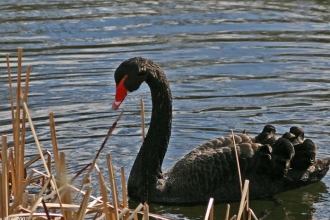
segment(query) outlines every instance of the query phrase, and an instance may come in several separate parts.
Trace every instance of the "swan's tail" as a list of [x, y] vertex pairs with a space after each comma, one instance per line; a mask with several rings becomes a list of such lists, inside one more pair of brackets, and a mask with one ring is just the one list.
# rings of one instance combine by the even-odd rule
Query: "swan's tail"
[[288, 172], [288, 174], [286, 178], [287, 182], [287, 184], [285, 184], [285, 190], [289, 190], [297, 188], [321, 181], [322, 179], [327, 173], [329, 169], [330, 162], [330, 158], [326, 158], [324, 159], [316, 159], [314, 163], [306, 169], [295, 170], [293, 169]]

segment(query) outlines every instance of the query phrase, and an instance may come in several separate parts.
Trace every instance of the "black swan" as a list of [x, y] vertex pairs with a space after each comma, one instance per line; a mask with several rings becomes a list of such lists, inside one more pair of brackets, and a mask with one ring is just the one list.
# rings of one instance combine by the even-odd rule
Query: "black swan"
[[[226, 201], [239, 200], [241, 196], [235, 153], [231, 136], [210, 140], [194, 149], [183, 157], [166, 172], [162, 172], [162, 164], [170, 139], [172, 115], [172, 97], [168, 81], [163, 71], [154, 61], [138, 57], [125, 60], [115, 71], [116, 92], [115, 101], [112, 106], [116, 111], [128, 93], [138, 89], [144, 81], [150, 86], [153, 107], [149, 129], [132, 168], [128, 181], [128, 194], [131, 199], [151, 203], [186, 204], [207, 202], [211, 196], [217, 201]], [[255, 137], [251, 137], [245, 132], [234, 136], [238, 151], [242, 179], [250, 179], [249, 198], [260, 198], [314, 183], [320, 181], [326, 174], [329, 168], [330, 158], [324, 159], [315, 159], [316, 145], [309, 139], [304, 139], [304, 131], [300, 128], [294, 127], [277, 140], [275, 136], [276, 128], [271, 125], [266, 125], [261, 133]]]

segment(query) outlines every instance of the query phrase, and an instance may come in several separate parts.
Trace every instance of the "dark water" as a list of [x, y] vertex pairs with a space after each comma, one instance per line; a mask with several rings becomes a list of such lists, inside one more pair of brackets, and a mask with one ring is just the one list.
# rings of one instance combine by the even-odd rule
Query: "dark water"
[[[329, 63], [330, 51], [330, 8], [327, 1], [169, 1], [78, 1], [19, 1], [10, 0], [0, 2], [0, 133], [8, 135], [11, 142], [11, 125], [5, 53], [11, 53], [12, 62], [16, 60], [17, 47], [24, 47], [24, 65], [32, 65], [28, 104], [43, 148], [51, 150], [48, 116], [50, 110], [54, 112], [60, 150], [66, 153], [68, 166], [72, 175], [90, 161], [101, 144], [108, 129], [119, 113], [111, 109], [115, 88], [113, 73], [116, 67], [125, 59], [136, 56], [147, 57], [160, 64], [168, 76], [174, 98], [173, 129], [169, 150], [164, 161], [164, 169], [169, 167], [182, 156], [207, 139], [229, 134], [231, 129], [237, 132], [247, 129], [251, 134], [256, 134], [268, 123], [274, 124], [280, 134], [286, 131], [293, 125], [300, 126], [306, 131], [306, 137], [313, 139], [319, 147], [318, 157], [330, 157], [329, 137], [330, 113], [330, 67]], [[328, 219], [330, 215], [329, 173], [321, 183], [275, 196], [284, 203], [275, 207], [273, 201], [252, 201], [250, 207], [260, 216], [264, 216], [268, 219]], [[147, 120], [150, 116], [150, 99], [148, 87], [144, 86], [138, 92], [129, 95], [124, 103], [125, 113], [98, 163], [101, 169], [106, 169], [105, 154], [110, 151], [116, 167], [125, 166], [127, 175], [141, 143], [140, 114], [139, 100], [143, 98], [145, 102]], [[184, 219], [203, 219], [206, 207], [151, 206], [151, 211], [170, 217]], [[225, 219], [225, 204], [215, 206], [216, 219]], [[29, 132], [27, 150], [31, 156], [37, 152], [32, 136]], [[231, 204], [233, 213], [238, 210], [238, 204]]]

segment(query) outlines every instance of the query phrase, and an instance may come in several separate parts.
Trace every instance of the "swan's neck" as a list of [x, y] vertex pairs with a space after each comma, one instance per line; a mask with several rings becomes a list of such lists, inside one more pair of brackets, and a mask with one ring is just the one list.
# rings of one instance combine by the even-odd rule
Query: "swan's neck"
[[[159, 78], [153, 79], [147, 82], [151, 90], [152, 102], [152, 112], [149, 130], [145, 138], [144, 142], [140, 151], [146, 149], [150, 150], [150, 152], [147, 159], [155, 162], [157, 166], [153, 167], [156, 170], [158, 177], [161, 172], [161, 168], [164, 157], [169, 143], [171, 132], [172, 110], [172, 101], [171, 92], [165, 75], [161, 72], [162, 73]], [[149, 156], [155, 157], [151, 159]], [[148, 169], [152, 169], [151, 167]]]
[[172, 109], [172, 101], [170, 88], [166, 77], [159, 67], [157, 70], [150, 73], [150, 77], [147, 78], [146, 82], [150, 87], [152, 99], [152, 114], [149, 129], [132, 168], [128, 183], [128, 188], [129, 194], [137, 196], [144, 200], [148, 200], [147, 194], [150, 189], [154, 189], [157, 181], [162, 175], [161, 165], [166, 152], [170, 137], [171, 131]]

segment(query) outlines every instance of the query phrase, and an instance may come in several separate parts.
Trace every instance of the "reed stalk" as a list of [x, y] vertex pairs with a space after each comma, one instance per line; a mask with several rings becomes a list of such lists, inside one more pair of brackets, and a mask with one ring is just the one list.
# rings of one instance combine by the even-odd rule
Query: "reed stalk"
[[[29, 217], [31, 214], [30, 212], [25, 213], [13, 214], [9, 215], [9, 218], [14, 219], [29, 219]], [[33, 217], [35, 217], [35, 219], [46, 219], [44, 218], [46, 214], [47, 213], [33, 213], [32, 214], [31, 219]], [[53, 213], [49, 213], [50, 217], [52, 217], [53, 219], [57, 218], [55, 219], [61, 219], [63, 216], [61, 214]], [[22, 210], [24, 210], [23, 207]]]
[[228, 220], [229, 219], [230, 209], [230, 204], [227, 204], [226, 215], [225, 216], [225, 220]]
[[249, 208], [249, 212], [255, 220], [258, 220], [257, 216], [255, 214], [251, 208]]
[[35, 140], [36, 145], [45, 170], [49, 179], [53, 180], [49, 182], [46, 184], [51, 184], [54, 190], [57, 190], [56, 182], [51, 178], [51, 174], [47, 164], [43, 155], [43, 152], [40, 145], [37, 135], [35, 130], [34, 125], [31, 118], [27, 105], [25, 101], [23, 101], [23, 105], [26, 112], [26, 115], [28, 119], [33, 136]]
[[[62, 213], [64, 213], [64, 209], [60, 197], [61, 199], [60, 192], [61, 194], [64, 190], [64, 194], [68, 189], [67, 185], [65, 185], [61, 187], [58, 189], [56, 186], [55, 188], [51, 193], [43, 197], [43, 199], [47, 200], [53, 196], [56, 195], [59, 200], [58, 206], [60, 207]], [[48, 176], [37, 170], [33, 169], [32, 169], [31, 173], [34, 172], [41, 175], [42, 177], [46, 178], [46, 183], [44, 184], [43, 185], [41, 193], [43, 194], [45, 190], [42, 190], [45, 188], [46, 189], [50, 182], [55, 182], [52, 175], [51, 178], [47, 178]], [[31, 203], [35, 205], [37, 203]], [[39, 192], [38, 196], [41, 194]], [[40, 197], [37, 197], [37, 199], [40, 198]], [[64, 215], [63, 218], [65, 219]]]
[[[67, 179], [66, 166], [65, 154], [62, 152], [60, 152], [60, 175], [59, 180], [60, 186], [64, 186], [66, 189], [64, 193], [63, 197], [61, 197], [62, 202], [66, 204], [71, 204], [71, 193], [66, 186], [66, 184], [68, 181]], [[72, 217], [72, 213], [69, 211], [64, 211], [63, 214], [67, 219], [71, 219]]]
[[231, 219], [230, 217], [230, 220], [236, 220], [237, 218], [237, 216], [235, 214], [234, 217], [233, 215]]
[[106, 185], [103, 177], [100, 171], [96, 164], [96, 167], [95, 165], [98, 175], [99, 181], [101, 192], [103, 204], [103, 210], [104, 210], [103, 214], [105, 215], [106, 219], [107, 220], [112, 220], [111, 214], [109, 213], [108, 204], [107, 206], [108, 200], [106, 188]]
[[35, 201], [35, 194], [30, 194], [29, 208], [28, 206], [29, 210], [32, 203], [33, 204]]
[[[20, 130], [19, 126], [20, 122], [20, 103], [19, 99], [20, 93], [17, 91], [20, 91], [20, 85], [21, 56], [21, 52], [22, 52], [19, 47], [18, 54], [17, 82], [17, 86], [19, 86], [19, 90], [17, 87], [16, 90], [16, 113], [13, 109], [12, 118], [13, 133], [14, 147], [14, 162], [16, 170], [16, 174], [18, 174], [15, 178], [14, 180], [17, 187], [14, 188], [14, 195], [17, 195], [17, 199], [21, 200], [22, 196], [18, 194], [19, 182], [20, 166], [19, 168], [20, 160], [20, 147], [19, 134]], [[11, 101], [13, 107], [14, 105], [14, 100], [13, 96], [11, 96]], [[7, 67], [10, 70], [10, 67], [8, 67], [9, 60], [8, 56]], [[9, 86], [11, 89], [11, 78], [9, 78], [10, 85]], [[8, 73], [10, 76], [10, 72], [9, 70]]]
[[[25, 142], [26, 124], [26, 111], [23, 111], [22, 122], [21, 143], [21, 147], [20, 151], [21, 151], [19, 160], [23, 163], [24, 163], [25, 153]], [[24, 91], [23, 100], [27, 103], [28, 94], [29, 80], [31, 68], [31, 66], [27, 66], [25, 81]], [[21, 172], [25, 172], [24, 171], [22, 165], [21, 166]], [[24, 175], [22, 175], [22, 179], [19, 181], [23, 181], [23, 179]], [[21, 174], [23, 173], [19, 173]]]
[[90, 164], [87, 164], [80, 170], [76, 173], [74, 177], [71, 178], [70, 183], [72, 183], [78, 178], [81, 173], [82, 173], [88, 168], [92, 165], [92, 163], [88, 163]]
[[17, 186], [17, 192], [15, 195], [15, 199], [18, 199], [20, 204], [22, 203], [22, 198], [23, 200], [22, 194], [18, 194], [18, 189], [20, 188], [21, 184], [23, 181], [23, 167], [24, 159], [22, 162], [21, 158], [22, 152], [22, 148], [21, 148], [23, 140], [20, 139], [20, 124], [21, 96], [21, 85], [22, 63], [22, 52], [23, 52], [22, 48], [18, 48], [18, 57], [17, 76], [16, 97], [16, 110], [14, 136], [15, 161], [16, 164], [17, 174], [16, 182]]
[[137, 215], [137, 214], [144, 206], [141, 202], [138, 206], [137, 208], [136, 206], [136, 208], [129, 217], [128, 220], [130, 220], [134, 219]]
[[123, 110], [119, 115], [116, 120], [109, 129], [105, 139], [104, 140], [102, 144], [94, 158], [90, 167], [90, 168], [85, 176], [84, 175], [82, 187], [83, 189], [83, 186], [90, 183], [90, 179], [91, 173], [95, 166], [97, 160], [101, 152], [105, 146], [105, 145], [112, 134], [113, 130], [115, 129], [118, 122], [123, 114]]
[[11, 71], [9, 56], [9, 54], [6, 54], [7, 70], [8, 74], [9, 90], [10, 97], [11, 109], [12, 122], [13, 130], [14, 130], [15, 119], [14, 114], [14, 101], [12, 89]]
[[143, 220], [149, 220], [149, 204], [148, 206], [147, 202], [144, 203], [143, 212]]
[[41, 200], [41, 201], [44, 208], [46, 214], [47, 220], [51, 220], [48, 209], [45, 203], [44, 199]]
[[[121, 167], [121, 173], [122, 193], [123, 204], [122, 204], [124, 208], [127, 207], [128, 207], [128, 202], [127, 202], [128, 200], [126, 188], [126, 183], [124, 169], [125, 168]], [[128, 216], [129, 218], [129, 213], [128, 213], [123, 216], [124, 220], [127, 220]]]
[[54, 113], [52, 112], [49, 113], [49, 118], [50, 126], [51, 136], [53, 152], [55, 168], [55, 172], [57, 177], [59, 177], [61, 172], [60, 171], [60, 165], [58, 149], [57, 142], [56, 133], [54, 117]]
[[122, 209], [120, 214], [119, 215], [119, 219], [123, 219], [121, 218], [125, 219], [125, 217], [128, 213], [129, 216], [129, 212], [130, 210], [126, 207]]
[[47, 179], [46, 183], [42, 188], [35, 200], [34, 204], [31, 206], [30, 210], [30, 214], [28, 220], [30, 220], [33, 216], [33, 214], [37, 208], [42, 199], [42, 195], [44, 194], [47, 187], [46, 186], [50, 183], [52, 178], [48, 178], [50, 179]]
[[80, 207], [78, 211], [78, 216], [77, 220], [81, 220], [85, 219], [86, 210], [87, 208], [90, 197], [92, 191], [92, 187], [88, 187], [85, 195], [80, 205]]
[[[1, 198], [5, 197], [3, 195], [3, 189], [2, 176], [2, 172], [0, 172], [0, 197]], [[0, 220], [1, 219], [3, 219], [5, 217], [7, 216], [3, 216], [3, 208], [4, 208], [2, 204], [2, 200], [0, 198]], [[1, 153], [0, 151], [0, 155], [1, 157]]]
[[[24, 164], [24, 169], [26, 169], [31, 165], [40, 159], [40, 155], [37, 155], [35, 156], [27, 162]], [[50, 154], [48, 150], [43, 150], [42, 153], [43, 155]]]
[[[65, 210], [74, 211], [75, 211], [75, 213], [79, 212], [80, 206], [81, 208], [81, 203], [79, 204], [62, 204], [62, 206]], [[47, 202], [46, 205], [48, 209], [60, 209], [60, 207], [58, 203], [53, 203]], [[86, 210], [89, 209], [91, 211], [97, 212], [101, 212], [104, 210], [101, 208], [96, 207], [98, 206], [94, 206], [88, 207], [90, 206], [88, 203]], [[60, 191], [65, 188], [61, 188], [59, 189]], [[40, 207], [43, 205], [39, 204], [39, 208]], [[42, 198], [45, 200], [46, 197]], [[76, 220], [78, 217], [77, 215], [77, 217]]]
[[239, 212], [238, 210], [237, 220], [240, 220], [245, 207], [246, 201], [247, 196], [249, 187], [249, 180], [245, 180], [244, 186], [241, 199], [240, 203]]
[[23, 193], [23, 197], [22, 206], [23, 208], [27, 208], [28, 206], [28, 202], [29, 192], [28, 191], [24, 191]]
[[[51, 174], [47, 164], [43, 155], [43, 154], [38, 138], [35, 130], [34, 125], [31, 118], [27, 105], [25, 101], [23, 101], [23, 105], [26, 112], [27, 117], [29, 122], [32, 133], [35, 140], [36, 145], [41, 159], [48, 177], [51, 181], [46, 181], [48, 182], [47, 185], [50, 184], [51, 184], [54, 190], [57, 190], [56, 182], [51, 178]], [[61, 200], [59, 200], [60, 202], [61, 205]]]
[[231, 130], [232, 134], [233, 143], [235, 152], [237, 167], [238, 171], [239, 181], [241, 193], [242, 195], [242, 180], [240, 167], [238, 154], [237, 150], [237, 146], [235, 142], [235, 138], [233, 130]]
[[[11, 192], [15, 195], [15, 193], [17, 193], [18, 188], [16, 184], [16, 170], [14, 156], [14, 149], [12, 146], [9, 151], [9, 163], [10, 167], [9, 165], [11, 172], [12, 188]], [[8, 209], [10, 209], [9, 213], [12, 213], [13, 205]], [[15, 203], [15, 200], [14, 201]]]
[[213, 220], [214, 218], [214, 199], [212, 198], [210, 198], [207, 208], [207, 210], [205, 215], [204, 220]]
[[1, 191], [2, 197], [1, 202], [2, 214], [2, 218], [7, 217], [9, 213], [9, 193], [8, 189], [9, 185], [8, 173], [8, 165], [7, 146], [7, 137], [8, 136], [4, 135], [2, 137], [2, 144], [1, 159], [2, 163], [1, 180]]
[[112, 162], [110, 154], [107, 154], [106, 156], [108, 168], [110, 184], [111, 188], [113, 204], [114, 207], [115, 217], [116, 220], [119, 220], [118, 208], [119, 208], [118, 200], [118, 196], [116, 182], [115, 178], [114, 173]]
[[41, 147], [35, 130], [34, 125], [29, 112], [28, 107], [26, 102], [24, 100], [23, 105], [27, 115], [31, 130], [33, 134], [34, 139], [39, 153], [41, 160], [44, 166], [44, 168], [48, 176], [52, 175], [51, 174], [49, 169], [48, 168], [46, 161], [44, 157], [43, 152]]

